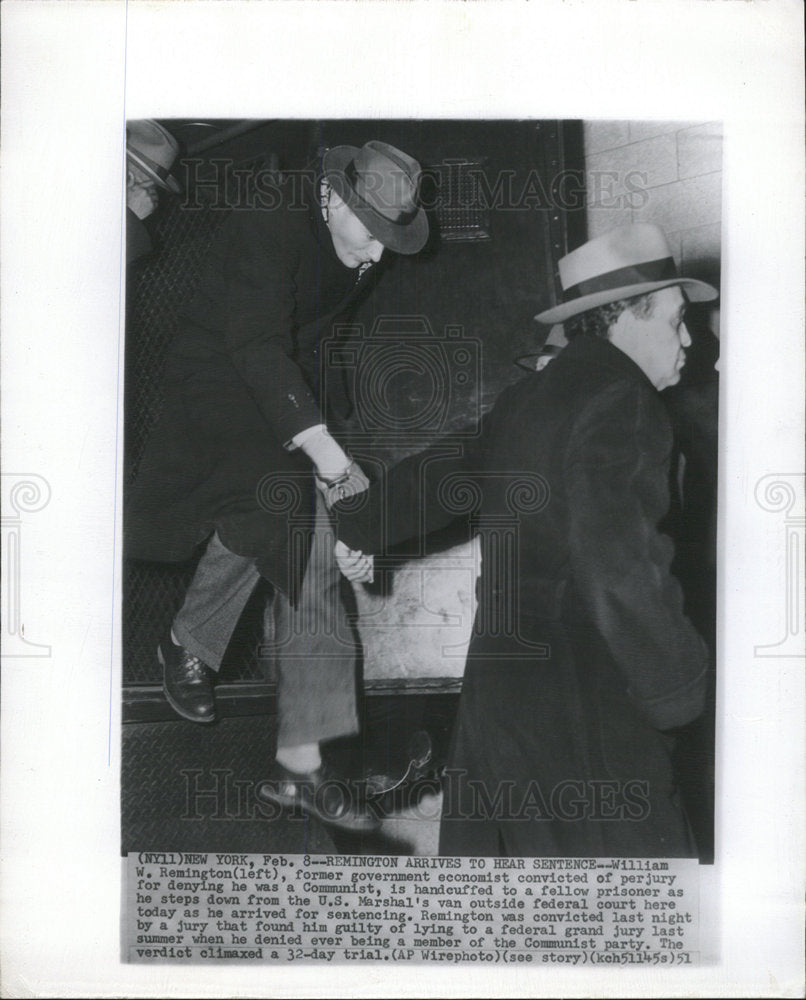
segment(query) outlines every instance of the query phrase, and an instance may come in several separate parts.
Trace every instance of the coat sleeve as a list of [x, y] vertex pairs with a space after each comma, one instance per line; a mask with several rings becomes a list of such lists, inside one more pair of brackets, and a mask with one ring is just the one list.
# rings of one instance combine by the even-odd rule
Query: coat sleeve
[[459, 438], [445, 437], [387, 469], [376, 471], [375, 480], [367, 491], [334, 506], [333, 511], [338, 518], [337, 529], [339, 538], [352, 548], [377, 555], [398, 544], [436, 532], [461, 519], [469, 522], [482, 501], [482, 489], [478, 479], [485, 440], [481, 431], [475, 437]]
[[281, 442], [285, 443], [302, 430], [323, 422], [317, 403], [299, 367], [292, 358], [296, 297], [295, 273], [299, 257], [299, 248], [285, 238], [284, 229], [275, 221], [250, 214], [235, 220], [229, 234], [229, 245], [225, 263], [226, 305], [225, 344], [234, 365], [245, 382], [263, 415]]
[[706, 689], [707, 655], [705, 644], [684, 614], [681, 588], [670, 572], [673, 548], [670, 540], [658, 531], [657, 524], [668, 508], [668, 461], [672, 435], [661, 403], [651, 390], [617, 383], [595, 397], [578, 420], [569, 441], [564, 473], [568, 501], [571, 568], [575, 585], [625, 680], [629, 694], [656, 728], [667, 729], [685, 724], [702, 713]]

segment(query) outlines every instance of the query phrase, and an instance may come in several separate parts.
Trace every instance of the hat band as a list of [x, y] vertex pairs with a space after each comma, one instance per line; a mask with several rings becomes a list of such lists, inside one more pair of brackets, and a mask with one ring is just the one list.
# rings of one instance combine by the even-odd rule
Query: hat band
[[143, 165], [151, 170], [165, 183], [171, 175], [169, 170], [154, 161], [140, 150], [130, 148], [129, 152], [133, 155], [135, 159], [141, 161]]
[[581, 297], [613, 289], [676, 278], [678, 277], [676, 266], [672, 257], [667, 257], [621, 268], [581, 281], [565, 290], [563, 298], [566, 303]]
[[388, 214], [380, 208], [374, 205], [361, 195], [358, 190], [358, 184], [364, 182], [357, 172], [354, 160], [345, 165], [344, 173], [350, 183], [355, 195], [363, 204], [366, 208], [381, 216], [388, 221], [403, 225], [406, 225], [414, 219], [419, 209], [416, 205], [410, 210], [405, 210], [398, 208], [394, 208], [394, 217]]

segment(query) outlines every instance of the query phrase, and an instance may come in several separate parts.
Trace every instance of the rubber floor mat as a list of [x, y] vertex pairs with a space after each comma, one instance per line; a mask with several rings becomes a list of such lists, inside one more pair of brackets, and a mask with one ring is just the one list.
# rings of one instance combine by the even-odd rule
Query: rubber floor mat
[[225, 719], [207, 727], [184, 721], [124, 725], [123, 734], [121, 788], [121, 853], [148, 851], [283, 853], [336, 853], [336, 849], [325, 828], [314, 819], [282, 813], [267, 813], [255, 799], [254, 789], [266, 776], [274, 755], [275, 741], [272, 720], [264, 717]]
[[[255, 788], [267, 775], [276, 747], [276, 720], [273, 713], [222, 719], [207, 727], [186, 721], [126, 723], [123, 727], [121, 787], [121, 853], [152, 851], [276, 853], [405, 853], [401, 846], [380, 834], [362, 835], [330, 830], [311, 817], [265, 807], [255, 799]], [[437, 774], [444, 763], [458, 698], [454, 695], [395, 695], [363, 698], [362, 710], [363, 727], [360, 736], [328, 743], [325, 754], [341, 773], [354, 776], [366, 773], [395, 775], [408, 765], [406, 754], [413, 732], [428, 731], [434, 748], [428, 774], [423, 775], [422, 788], [408, 786], [378, 800], [373, 806], [381, 819], [410, 806], [422, 790], [434, 792], [438, 787]]]

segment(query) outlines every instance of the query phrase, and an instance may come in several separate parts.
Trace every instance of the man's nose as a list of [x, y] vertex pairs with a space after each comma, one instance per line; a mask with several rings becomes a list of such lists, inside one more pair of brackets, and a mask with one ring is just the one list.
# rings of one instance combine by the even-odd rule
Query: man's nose
[[681, 343], [684, 348], [688, 348], [692, 342], [690, 334], [687, 327], [685, 323], [681, 325], [680, 334], [680, 339]]
[[376, 264], [380, 259], [384, 250], [384, 245], [377, 241], [373, 241], [370, 245], [369, 252], [370, 259]]

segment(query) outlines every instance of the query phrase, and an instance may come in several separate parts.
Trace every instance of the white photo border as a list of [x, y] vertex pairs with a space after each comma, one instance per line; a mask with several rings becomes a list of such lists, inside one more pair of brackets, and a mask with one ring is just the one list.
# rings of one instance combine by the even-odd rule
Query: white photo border
[[124, 133], [125, 118], [367, 118], [418, 117], [721, 120], [724, 124], [718, 745], [717, 864], [702, 870], [702, 902], [719, 934], [714, 963], [686, 971], [597, 973], [396, 967], [394, 990], [399, 996], [709, 996], [797, 996], [802, 992], [803, 658], [756, 656], [756, 648], [780, 638], [791, 593], [785, 574], [785, 517], [760, 503], [757, 488], [764, 476], [785, 477], [803, 472], [803, 14], [798, 0], [743, 4], [694, 0], [574, 0], [449, 2], [141, 0], [7, 0], [3, 3], [2, 234], [3, 470], [45, 478], [51, 495], [30, 521], [20, 578], [25, 631], [48, 655], [3, 658], [2, 891], [0, 899], [3, 993], [18, 996], [372, 996], [391, 987], [378, 968], [310, 969], [132, 967], [119, 961], [120, 536]]

